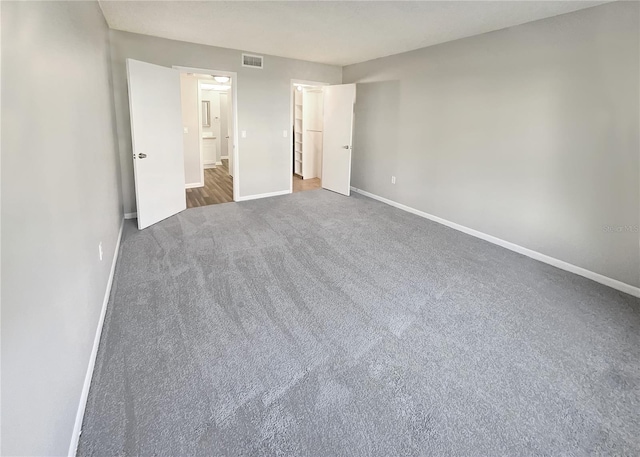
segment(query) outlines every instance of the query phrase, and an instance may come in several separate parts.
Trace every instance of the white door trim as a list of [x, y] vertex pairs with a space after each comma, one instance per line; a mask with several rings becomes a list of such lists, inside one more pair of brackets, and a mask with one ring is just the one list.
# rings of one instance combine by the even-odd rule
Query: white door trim
[[201, 80], [197, 79], [197, 86], [198, 92], [197, 96], [198, 128], [199, 159], [200, 183], [200, 187], [204, 186], [205, 182], [204, 173], [204, 158], [202, 134], [202, 95]]
[[[183, 73], [194, 73], [227, 76], [231, 77], [231, 88], [232, 92], [231, 103], [233, 115], [231, 121], [233, 128], [233, 201], [239, 201], [239, 184], [240, 180], [239, 165], [238, 118], [237, 98], [238, 84], [237, 72], [233, 72], [220, 70], [189, 67], [175, 65], [171, 67]], [[201, 150], [201, 165], [203, 160], [202, 155], [202, 147]], [[199, 106], [199, 118], [201, 115], [201, 110]], [[201, 125], [201, 118], [198, 123]], [[200, 91], [199, 89], [199, 101], [200, 99]], [[201, 167], [203, 171], [204, 174], [204, 167]], [[204, 186], [204, 177], [203, 184]]]
[[327, 86], [332, 84], [331, 83], [296, 79], [291, 79], [290, 88], [290, 112], [289, 135], [290, 143], [288, 147], [290, 160], [289, 161], [289, 172], [290, 180], [289, 193], [293, 193], [293, 169], [294, 163], [292, 146], [291, 145], [294, 140], [293, 126], [294, 122], [294, 112], [295, 106], [294, 95], [295, 85], [298, 84], [313, 86]]

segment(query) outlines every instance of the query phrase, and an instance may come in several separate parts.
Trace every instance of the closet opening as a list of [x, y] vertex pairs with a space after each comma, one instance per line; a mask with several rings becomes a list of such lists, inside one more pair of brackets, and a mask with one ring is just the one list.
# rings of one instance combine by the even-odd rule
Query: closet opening
[[292, 162], [292, 192], [320, 189], [322, 181], [323, 127], [323, 87], [326, 83], [296, 81], [294, 80], [291, 87], [292, 93], [292, 142], [291, 146]]

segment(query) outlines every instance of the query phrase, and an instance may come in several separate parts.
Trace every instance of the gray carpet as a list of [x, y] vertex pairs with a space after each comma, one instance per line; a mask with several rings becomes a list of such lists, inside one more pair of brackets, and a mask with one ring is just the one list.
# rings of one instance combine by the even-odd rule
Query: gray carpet
[[346, 197], [320, 190], [260, 200], [190, 209], [141, 232], [127, 222], [79, 445], [78, 455], [114, 456], [271, 455], [320, 456], [469, 455], [640, 455], [640, 300], [359, 195]]

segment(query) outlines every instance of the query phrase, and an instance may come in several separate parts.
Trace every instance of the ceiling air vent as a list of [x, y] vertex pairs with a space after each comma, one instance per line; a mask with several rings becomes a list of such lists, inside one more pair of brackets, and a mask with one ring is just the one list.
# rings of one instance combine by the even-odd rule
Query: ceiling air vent
[[263, 67], [263, 56], [254, 55], [248, 54], [242, 54], [242, 65], [245, 67], [259, 68], [262, 69]]

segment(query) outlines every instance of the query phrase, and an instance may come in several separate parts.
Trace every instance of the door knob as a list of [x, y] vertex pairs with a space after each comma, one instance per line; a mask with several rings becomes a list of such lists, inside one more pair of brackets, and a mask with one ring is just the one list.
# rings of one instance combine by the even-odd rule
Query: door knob
[[139, 153], [138, 156], [138, 158], [143, 159], [147, 157], [148, 156], [144, 153]]
[[344, 144], [343, 149], [350, 149], [350, 146], [349, 145], [345, 145]]

